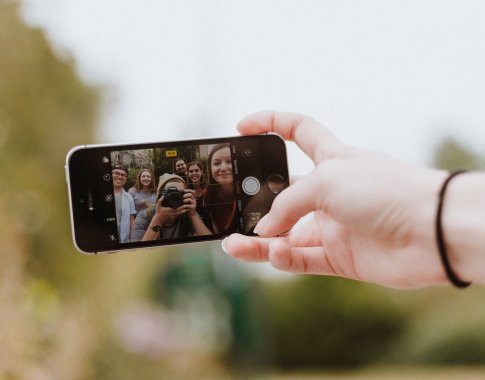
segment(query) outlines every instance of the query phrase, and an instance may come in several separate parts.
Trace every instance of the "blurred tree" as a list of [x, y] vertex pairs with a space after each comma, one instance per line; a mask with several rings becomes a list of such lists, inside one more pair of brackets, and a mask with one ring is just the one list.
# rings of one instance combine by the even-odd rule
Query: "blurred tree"
[[485, 162], [484, 158], [475, 153], [454, 139], [450, 138], [444, 138], [436, 149], [433, 162], [433, 166], [441, 169], [454, 170], [460, 169], [473, 170], [485, 169]]
[[[101, 272], [103, 266], [88, 260], [74, 251], [71, 239], [68, 205], [64, 175], [64, 157], [69, 148], [77, 144], [92, 142], [97, 118], [99, 98], [97, 90], [82, 83], [76, 73], [72, 60], [56, 56], [48, 44], [42, 31], [27, 27], [19, 17], [19, 5], [14, 1], [0, 2], [0, 226], [1, 232], [0, 249], [2, 260], [0, 275], [0, 334], [2, 341], [0, 352], [0, 378], [86, 378], [90, 372], [88, 361], [96, 346], [94, 342], [96, 325], [90, 297], [95, 294], [95, 288], [86, 285]], [[86, 292], [76, 294], [81, 289]]]
[[[261, 298], [258, 288], [254, 286], [253, 281], [241, 268], [239, 263], [218, 251], [214, 256], [208, 249], [198, 248], [185, 248], [183, 253], [179, 251], [174, 255], [169, 256], [168, 264], [161, 267], [154, 273], [152, 289], [152, 296], [155, 301], [162, 304], [172, 311], [178, 311], [180, 315], [193, 313], [194, 317], [188, 319], [185, 329], [191, 331], [192, 341], [200, 334], [189, 321], [196, 321], [196, 326], [205, 320], [205, 331], [202, 330], [205, 349], [215, 353], [233, 366], [243, 368], [246, 364], [255, 365], [255, 353], [261, 353], [261, 344], [265, 344], [264, 339], [259, 339], [263, 335], [256, 323], [266, 316], [261, 311], [261, 305], [254, 306], [253, 301]], [[202, 298], [204, 307], [200, 306]], [[191, 304], [196, 306], [191, 309]]]
[[298, 276], [291, 281], [267, 287], [266, 305], [269, 315], [267, 325], [270, 329], [272, 357], [267, 358], [277, 367], [289, 369], [295, 368], [352, 367], [364, 365], [381, 359], [399, 338], [406, 325], [406, 318], [401, 309], [393, 303], [387, 290], [375, 286], [337, 278], [317, 276]]
[[17, 16], [17, 7], [14, 3], [8, 2], [1, 5], [0, 20], [0, 122], [4, 137], [0, 155], [1, 195], [9, 205], [8, 218], [21, 229], [28, 244], [29, 267], [32, 273], [46, 277], [66, 290], [85, 281], [80, 274], [79, 267], [85, 263], [79, 255], [73, 255], [64, 169], [65, 154], [72, 146], [92, 142], [97, 118], [99, 97], [95, 88], [88, 87], [79, 80], [72, 61], [57, 57], [46, 41], [42, 31], [26, 27]]

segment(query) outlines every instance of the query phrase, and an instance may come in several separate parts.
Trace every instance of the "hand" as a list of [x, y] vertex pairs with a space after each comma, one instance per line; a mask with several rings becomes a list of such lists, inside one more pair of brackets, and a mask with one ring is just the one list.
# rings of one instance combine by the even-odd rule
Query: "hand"
[[179, 209], [184, 213], [188, 213], [191, 217], [195, 215], [196, 215], [196, 202], [195, 191], [191, 189], [186, 189], [183, 198], [184, 205], [180, 206]]
[[151, 224], [160, 226], [167, 225], [172, 225], [176, 218], [183, 213], [181, 209], [182, 206], [176, 209], [170, 207], [166, 207], [162, 205], [164, 197], [163, 195], [157, 202], [155, 206], [155, 213], [152, 219]]
[[[250, 237], [234, 234], [224, 240], [223, 249], [234, 257], [249, 261], [269, 261], [275, 268], [289, 272], [334, 275], [378, 283], [393, 287], [413, 287], [447, 282], [434, 241], [434, 223], [438, 191], [447, 173], [441, 171], [414, 167], [388, 157], [349, 146], [339, 140], [315, 120], [298, 114], [262, 112], [247, 117], [239, 123], [238, 128], [243, 135], [276, 132], [287, 140], [293, 140], [313, 160], [315, 167], [309, 174], [299, 179], [277, 196], [270, 211], [258, 224], [255, 231], [260, 237]], [[309, 213], [313, 213], [312, 219], [298, 228], [292, 229], [301, 218]]]

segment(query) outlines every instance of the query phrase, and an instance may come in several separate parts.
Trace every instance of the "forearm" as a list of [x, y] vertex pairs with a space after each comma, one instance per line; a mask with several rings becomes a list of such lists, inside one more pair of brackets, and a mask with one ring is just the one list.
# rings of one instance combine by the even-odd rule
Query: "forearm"
[[145, 241], [156, 240], [158, 237], [159, 232], [157, 232], [151, 229], [151, 227], [148, 227], [148, 228], [144, 235], [143, 236], [142, 241]]
[[159, 231], [156, 230], [157, 227], [161, 227], [161, 222], [157, 219], [153, 218], [149, 224], [143, 236], [142, 241], [146, 241], [155, 240], [157, 239], [159, 235]]

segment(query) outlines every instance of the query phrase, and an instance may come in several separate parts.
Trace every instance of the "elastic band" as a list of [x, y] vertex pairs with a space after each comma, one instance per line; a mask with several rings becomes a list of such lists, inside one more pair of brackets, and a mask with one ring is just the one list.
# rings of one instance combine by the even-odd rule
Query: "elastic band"
[[471, 282], [466, 282], [461, 280], [455, 273], [452, 269], [448, 258], [446, 246], [442, 224], [442, 213], [444, 201], [445, 192], [449, 183], [454, 177], [458, 175], [467, 172], [464, 170], [460, 170], [450, 173], [444, 182], [440, 191], [439, 196], [439, 200], [437, 212], [436, 217], [436, 236], [438, 248], [440, 254], [441, 260], [443, 265], [448, 279], [455, 287], [460, 288], [465, 288], [471, 285]]

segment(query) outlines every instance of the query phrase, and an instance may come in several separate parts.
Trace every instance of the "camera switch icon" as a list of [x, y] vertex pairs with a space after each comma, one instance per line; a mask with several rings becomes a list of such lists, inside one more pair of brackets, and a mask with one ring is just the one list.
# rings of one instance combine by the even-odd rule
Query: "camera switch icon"
[[246, 147], [242, 149], [242, 155], [245, 157], [252, 157], [253, 153], [253, 152], [250, 148]]

